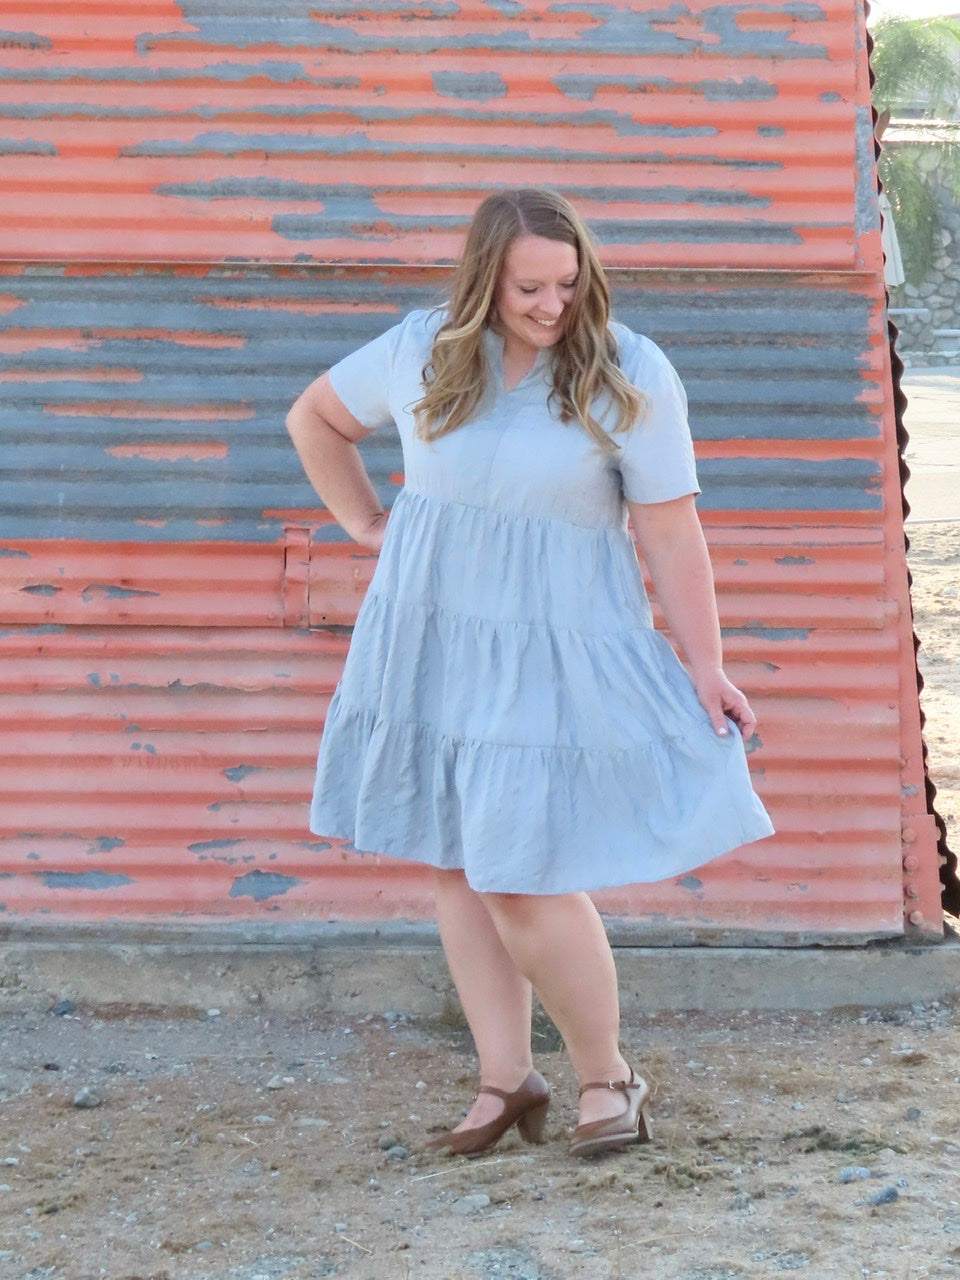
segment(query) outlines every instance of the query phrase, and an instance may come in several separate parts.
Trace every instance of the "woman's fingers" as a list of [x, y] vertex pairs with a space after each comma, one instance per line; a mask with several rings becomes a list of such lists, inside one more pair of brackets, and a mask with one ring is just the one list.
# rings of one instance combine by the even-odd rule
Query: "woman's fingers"
[[697, 693], [702, 705], [709, 716], [715, 732], [722, 737], [729, 733], [728, 718], [736, 723], [743, 738], [748, 740], [756, 730], [757, 721], [745, 695], [721, 673], [716, 678], [710, 681], [705, 686], [697, 685]]

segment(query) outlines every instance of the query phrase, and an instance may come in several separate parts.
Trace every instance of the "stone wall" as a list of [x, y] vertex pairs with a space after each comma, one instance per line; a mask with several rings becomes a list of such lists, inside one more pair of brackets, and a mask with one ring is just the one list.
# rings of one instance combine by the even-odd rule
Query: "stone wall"
[[[941, 191], [938, 198], [942, 228], [939, 233], [939, 252], [925, 281], [919, 284], [909, 283], [890, 289], [890, 314], [900, 330], [898, 349], [906, 364], [923, 365], [942, 363], [960, 363], [960, 208], [954, 195]], [[937, 156], [931, 151], [925, 159], [929, 159], [931, 169], [936, 166]]]

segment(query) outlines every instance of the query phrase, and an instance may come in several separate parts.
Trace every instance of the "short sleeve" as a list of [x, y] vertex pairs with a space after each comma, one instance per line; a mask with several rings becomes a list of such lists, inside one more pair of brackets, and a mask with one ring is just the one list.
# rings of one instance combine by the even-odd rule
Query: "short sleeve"
[[619, 346], [621, 370], [645, 397], [646, 410], [629, 432], [616, 432], [611, 436], [621, 450], [617, 463], [621, 476], [624, 495], [629, 501], [646, 504], [663, 502], [699, 492], [692, 439], [688, 423], [686, 393], [678, 375], [663, 352], [651, 341], [617, 325], [614, 330]]
[[410, 377], [419, 382], [421, 371], [429, 357], [434, 332], [439, 323], [433, 312], [414, 311], [374, 340], [355, 350], [332, 366], [327, 373], [333, 389], [350, 413], [368, 430], [376, 430], [396, 422], [399, 396], [404, 404], [410, 397]]

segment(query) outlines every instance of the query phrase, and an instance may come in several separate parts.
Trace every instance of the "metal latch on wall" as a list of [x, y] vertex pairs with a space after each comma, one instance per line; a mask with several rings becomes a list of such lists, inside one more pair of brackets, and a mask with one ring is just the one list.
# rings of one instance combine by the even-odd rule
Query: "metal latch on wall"
[[284, 533], [284, 564], [282, 590], [284, 626], [294, 628], [352, 628], [377, 562], [376, 553], [364, 550], [351, 542], [331, 541], [324, 537], [328, 526], [286, 526]]

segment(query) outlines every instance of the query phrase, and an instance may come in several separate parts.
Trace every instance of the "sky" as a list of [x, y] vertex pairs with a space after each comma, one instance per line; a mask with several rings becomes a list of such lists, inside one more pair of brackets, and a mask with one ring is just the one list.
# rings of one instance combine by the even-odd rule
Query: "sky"
[[960, 0], [871, 0], [871, 15], [872, 19], [893, 14], [906, 17], [921, 17], [960, 14]]

